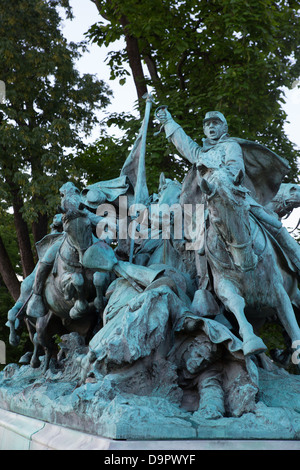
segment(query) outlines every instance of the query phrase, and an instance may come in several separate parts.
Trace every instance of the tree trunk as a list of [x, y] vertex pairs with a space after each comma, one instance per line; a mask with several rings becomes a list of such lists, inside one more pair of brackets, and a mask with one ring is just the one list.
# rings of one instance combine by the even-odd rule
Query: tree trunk
[[3, 242], [3, 241], [0, 235], [0, 273], [3, 280], [9, 292], [15, 301], [19, 298], [20, 292], [20, 283], [18, 280], [11, 262]]
[[147, 93], [147, 89], [142, 63], [138, 42], [138, 40], [128, 32], [128, 28], [127, 27], [129, 23], [126, 17], [123, 15], [120, 20], [121, 24], [123, 28], [125, 37], [126, 45], [126, 49], [129, 61], [129, 63], [132, 73], [136, 89], [139, 102], [142, 102], [143, 95]]
[[155, 61], [151, 55], [146, 53], [142, 53], [143, 58], [146, 64], [152, 81], [154, 85], [158, 85], [158, 87], [161, 86], [161, 81], [158, 74], [157, 67]]
[[23, 272], [23, 276], [26, 277], [32, 272], [35, 267], [34, 259], [31, 247], [31, 244], [28, 227], [22, 216], [21, 210], [23, 206], [23, 203], [20, 197], [16, 188], [12, 190], [13, 205], [14, 215], [14, 220], [17, 236], [20, 253], [21, 261]]
[[[129, 22], [125, 15], [120, 15], [120, 22], [123, 29], [126, 45], [126, 49], [131, 70], [136, 89], [139, 102], [142, 103], [142, 99], [143, 95], [147, 93], [147, 88], [142, 63], [138, 42], [137, 38], [133, 36], [129, 33], [128, 28]], [[102, 10], [101, 12], [102, 4], [99, 0], [91, 0], [96, 6], [101, 16], [103, 16], [106, 20], [111, 21], [109, 15], [106, 16]], [[118, 11], [117, 6], [114, 6], [115, 12], [118, 16]]]
[[32, 224], [32, 229], [34, 241], [34, 243], [36, 243], [42, 239], [48, 232], [48, 218], [47, 214], [40, 214], [39, 212], [38, 219], [38, 220]]

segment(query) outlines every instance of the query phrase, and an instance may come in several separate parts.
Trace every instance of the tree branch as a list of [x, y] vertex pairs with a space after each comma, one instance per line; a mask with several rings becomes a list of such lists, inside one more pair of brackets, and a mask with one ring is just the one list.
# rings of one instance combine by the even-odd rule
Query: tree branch
[[19, 298], [20, 292], [20, 283], [18, 280], [13, 267], [6, 249], [6, 248], [0, 235], [0, 273], [4, 283], [6, 286], [9, 292], [15, 301]]

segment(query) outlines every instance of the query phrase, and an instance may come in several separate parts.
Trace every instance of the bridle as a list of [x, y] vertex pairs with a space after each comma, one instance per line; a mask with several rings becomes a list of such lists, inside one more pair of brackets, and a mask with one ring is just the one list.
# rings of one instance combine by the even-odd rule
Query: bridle
[[[227, 269], [234, 270], [241, 272], [247, 272], [255, 269], [258, 263], [261, 259], [266, 248], [267, 244], [267, 236], [264, 228], [261, 224], [251, 212], [249, 212], [249, 219], [252, 218], [255, 223], [255, 229], [249, 240], [241, 244], [232, 242], [228, 242], [219, 228], [213, 220], [208, 215], [208, 220], [205, 221], [205, 226], [204, 231], [205, 235], [205, 244], [206, 250], [209, 256], [214, 263], [217, 263]], [[235, 263], [232, 258], [232, 253], [230, 252], [230, 248], [241, 250], [245, 249], [254, 244], [254, 241], [256, 237], [259, 226], [264, 236], [265, 244], [260, 254], [255, 253], [257, 256], [257, 261], [251, 265], [246, 268], [243, 268]], [[207, 241], [208, 233], [207, 222], [211, 225], [216, 233], [218, 238], [222, 241], [229, 258], [230, 262], [228, 263], [220, 260], [211, 250], [208, 245]], [[211, 199], [216, 193], [215, 191], [211, 194], [206, 196], [204, 205], [207, 209], [207, 201]]]

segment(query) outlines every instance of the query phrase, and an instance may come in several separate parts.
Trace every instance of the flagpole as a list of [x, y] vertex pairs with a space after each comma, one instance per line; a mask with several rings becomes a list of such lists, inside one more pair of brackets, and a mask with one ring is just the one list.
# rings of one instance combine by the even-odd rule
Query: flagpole
[[[149, 124], [150, 113], [153, 101], [153, 97], [149, 92], [142, 97], [146, 100], [145, 114], [143, 123], [142, 130], [141, 146], [140, 151], [138, 168], [136, 186], [134, 192], [134, 203], [136, 204], [140, 203], [140, 196], [142, 188], [143, 175], [145, 170], [146, 141], [148, 124]], [[135, 238], [135, 233], [137, 225], [134, 220], [132, 222], [131, 240], [130, 247], [130, 253], [129, 260], [132, 264], [133, 259], [133, 255]]]

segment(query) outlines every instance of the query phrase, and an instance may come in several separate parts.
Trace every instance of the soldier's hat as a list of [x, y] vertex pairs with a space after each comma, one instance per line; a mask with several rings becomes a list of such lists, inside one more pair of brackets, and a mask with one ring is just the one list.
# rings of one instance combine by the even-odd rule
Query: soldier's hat
[[203, 124], [209, 120], [214, 119], [218, 119], [225, 124], [227, 124], [227, 122], [224, 116], [221, 112], [217, 111], [209, 111], [211, 112], [207, 112], [203, 121]]

